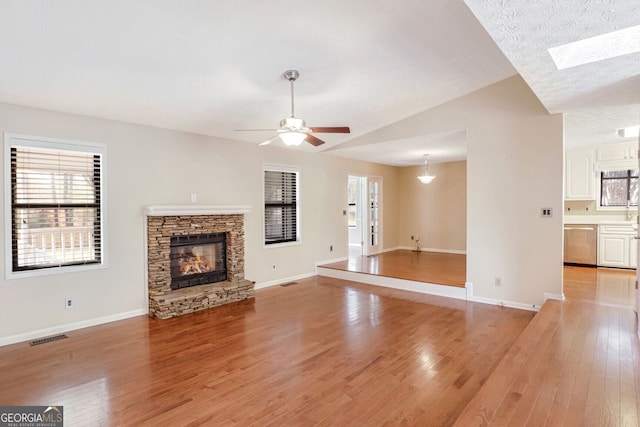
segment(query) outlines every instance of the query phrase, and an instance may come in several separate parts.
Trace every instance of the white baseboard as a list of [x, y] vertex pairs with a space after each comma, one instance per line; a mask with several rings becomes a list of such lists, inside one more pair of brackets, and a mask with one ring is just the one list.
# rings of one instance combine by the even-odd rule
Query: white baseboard
[[[460, 254], [466, 255], [466, 250], [445, 249], [433, 248], [427, 248], [421, 247], [419, 252], [437, 252], [441, 253]], [[415, 251], [416, 251], [416, 247], [406, 246], [401, 246], [396, 249], [410, 250]]]
[[544, 299], [545, 301], [550, 300], [554, 300], [563, 301], [566, 299], [565, 298], [564, 294], [558, 294], [544, 293]]
[[420, 282], [374, 275], [327, 268], [320, 266], [318, 268], [318, 275], [363, 283], [368, 284], [421, 293], [466, 300], [466, 290], [463, 288]]
[[4, 346], [17, 343], [36, 339], [80, 329], [116, 321], [148, 314], [147, 308], [131, 311], [73, 323], [38, 330], [26, 333], [9, 336], [0, 338], [0, 346]]
[[312, 273], [307, 273], [299, 275], [287, 277], [265, 282], [257, 283], [254, 285], [254, 289], [256, 290], [273, 286], [276, 286], [294, 281], [312, 277], [318, 275], [314, 272], [310, 272]]
[[540, 311], [541, 306], [534, 304], [530, 304], [490, 298], [474, 296], [473, 287], [473, 282], [466, 282], [465, 286], [467, 290], [467, 300], [470, 301], [499, 306], [519, 309], [531, 311]]
[[395, 247], [387, 248], [386, 249], [382, 249], [381, 253], [383, 253], [395, 251], [401, 249], [400, 245]]

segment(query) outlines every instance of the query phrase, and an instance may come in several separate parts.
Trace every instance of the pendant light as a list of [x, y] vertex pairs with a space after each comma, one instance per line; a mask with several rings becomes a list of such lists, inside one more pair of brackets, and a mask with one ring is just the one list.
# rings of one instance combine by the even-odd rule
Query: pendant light
[[428, 165], [428, 158], [429, 154], [424, 155], [425, 159], [424, 163], [425, 165], [425, 169], [424, 174], [417, 177], [420, 182], [424, 184], [427, 184], [432, 182], [436, 177], [437, 176], [429, 174]]

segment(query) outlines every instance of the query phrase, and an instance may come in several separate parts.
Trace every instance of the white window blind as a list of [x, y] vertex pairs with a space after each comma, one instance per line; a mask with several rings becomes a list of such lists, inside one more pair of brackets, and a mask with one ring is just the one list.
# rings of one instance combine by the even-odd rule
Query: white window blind
[[64, 266], [100, 263], [102, 259], [101, 194], [102, 154], [90, 152], [11, 145], [11, 210], [12, 232], [12, 271], [22, 271]]
[[298, 172], [293, 171], [273, 170], [264, 170], [264, 214], [265, 244], [272, 244], [288, 242], [294, 242], [298, 240], [298, 186], [299, 176]]

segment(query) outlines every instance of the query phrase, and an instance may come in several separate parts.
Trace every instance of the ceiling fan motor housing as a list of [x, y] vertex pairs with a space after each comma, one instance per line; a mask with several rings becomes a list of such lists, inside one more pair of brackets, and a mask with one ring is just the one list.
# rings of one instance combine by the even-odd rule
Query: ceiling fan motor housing
[[283, 77], [287, 80], [289, 81], [293, 81], [297, 80], [299, 76], [299, 72], [296, 70], [288, 70], [283, 73]]
[[310, 131], [306, 127], [305, 121], [302, 119], [294, 117], [288, 117], [280, 121], [280, 126], [282, 131], [303, 131], [301, 132]]

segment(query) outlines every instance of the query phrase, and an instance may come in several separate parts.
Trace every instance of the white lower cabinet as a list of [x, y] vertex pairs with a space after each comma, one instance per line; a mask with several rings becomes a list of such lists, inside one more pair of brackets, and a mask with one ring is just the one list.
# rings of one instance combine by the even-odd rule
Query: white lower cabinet
[[637, 264], [637, 256], [636, 241], [634, 238], [636, 231], [631, 225], [600, 225], [598, 239], [598, 266], [602, 266], [626, 268], [635, 268]]

